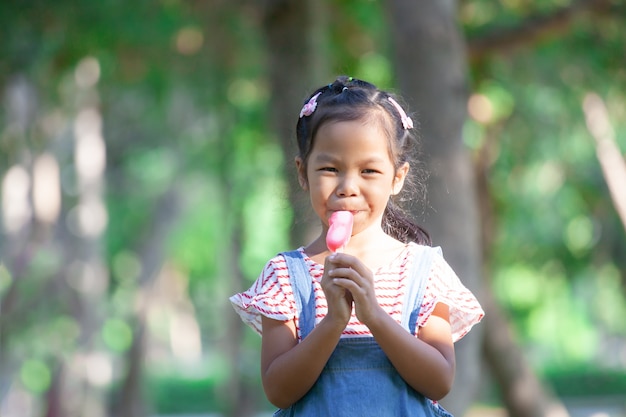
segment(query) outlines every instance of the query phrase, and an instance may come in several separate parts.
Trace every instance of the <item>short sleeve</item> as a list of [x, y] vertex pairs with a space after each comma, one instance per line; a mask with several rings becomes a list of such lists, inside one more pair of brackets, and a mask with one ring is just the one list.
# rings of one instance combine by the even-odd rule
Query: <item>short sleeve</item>
[[443, 303], [449, 306], [449, 316], [453, 341], [458, 341], [469, 332], [471, 328], [483, 318], [484, 312], [478, 301], [472, 292], [465, 287], [451, 267], [440, 254], [436, 254], [433, 258], [431, 269], [418, 321], [419, 326], [425, 325], [437, 303]]
[[294, 320], [296, 308], [285, 259], [282, 255], [278, 255], [267, 263], [259, 277], [248, 290], [234, 295], [229, 298], [235, 310], [243, 321], [259, 334], [262, 334], [262, 316], [281, 321]]

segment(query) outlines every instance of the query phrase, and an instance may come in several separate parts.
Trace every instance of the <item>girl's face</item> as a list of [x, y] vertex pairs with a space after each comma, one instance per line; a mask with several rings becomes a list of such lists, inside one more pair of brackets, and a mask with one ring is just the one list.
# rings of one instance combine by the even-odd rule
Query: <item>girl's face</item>
[[388, 140], [380, 126], [376, 123], [357, 120], [355, 121], [330, 122], [321, 126], [317, 132], [306, 166], [300, 158], [296, 159], [300, 182], [304, 189], [309, 191], [312, 207], [322, 221], [325, 230], [328, 226], [328, 220], [334, 211], [344, 210], [351, 211], [354, 215], [353, 235], [372, 226], [381, 227], [383, 214], [390, 196], [398, 193], [402, 187], [409, 167], [406, 163], [396, 171], [389, 153]]

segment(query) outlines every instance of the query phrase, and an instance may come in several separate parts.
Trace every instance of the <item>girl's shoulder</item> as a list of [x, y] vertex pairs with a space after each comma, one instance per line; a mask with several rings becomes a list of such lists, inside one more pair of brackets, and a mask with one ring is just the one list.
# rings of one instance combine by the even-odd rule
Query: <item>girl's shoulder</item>
[[475, 296], [465, 285], [453, 269], [444, 258], [442, 249], [438, 247], [428, 247], [412, 244], [416, 256], [425, 251], [431, 252], [432, 258], [428, 274], [425, 296], [419, 316], [419, 325], [423, 327], [434, 309], [437, 303], [446, 304], [449, 308], [449, 316], [453, 339], [455, 342], [462, 338], [476, 323], [480, 322], [485, 313]]
[[311, 273], [312, 276], [317, 276], [320, 270], [323, 272], [323, 265], [318, 263], [308, 256], [305, 251], [305, 247], [301, 246], [296, 249], [279, 253], [267, 261], [261, 275], [267, 278], [284, 278], [288, 279], [290, 271], [289, 266], [290, 262], [286, 261], [289, 256], [291, 262], [302, 262], [307, 270]]
[[[262, 334], [262, 316], [281, 321], [294, 320], [296, 310], [285, 253], [279, 253], [267, 261], [261, 273], [249, 289], [230, 297], [231, 303], [244, 322], [249, 325], [258, 333]], [[298, 249], [299, 253], [303, 251]]]
[[425, 256], [429, 257], [431, 264], [431, 270], [438, 270], [446, 273], [444, 274], [456, 277], [456, 273], [452, 269], [444, 257], [442, 248], [439, 246], [431, 246], [421, 245], [414, 242], [407, 243], [408, 250], [406, 256], [410, 258], [413, 262]]
[[305, 253], [303, 247], [299, 247], [299, 248], [288, 251], [281, 252], [277, 254], [271, 258], [267, 261], [263, 270], [266, 271], [287, 271], [287, 257], [291, 255], [291, 258], [298, 258], [298, 254], [301, 261], [307, 263], [308, 257]]
[[428, 256], [433, 263], [447, 263], [443, 257], [443, 253], [441, 247], [437, 246], [435, 247], [424, 245], [419, 244], [415, 242], [410, 242], [406, 244], [406, 249], [404, 252], [404, 257], [408, 260], [412, 261], [411, 263], [425, 256]]

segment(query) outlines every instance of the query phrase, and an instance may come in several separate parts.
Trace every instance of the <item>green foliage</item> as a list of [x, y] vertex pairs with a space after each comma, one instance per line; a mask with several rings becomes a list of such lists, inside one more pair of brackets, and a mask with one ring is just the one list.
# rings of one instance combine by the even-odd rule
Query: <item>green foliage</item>
[[343, 0], [328, 6], [331, 20], [329, 27], [329, 36], [327, 48], [329, 52], [330, 67], [333, 72], [328, 76], [346, 75], [369, 81], [382, 88], [387, 89], [393, 88], [395, 79], [390, 54], [390, 33], [385, 17], [384, 4], [380, 2], [367, 0]]
[[[160, 415], [171, 415], [197, 413], [202, 414], [208, 411], [224, 411], [224, 404], [222, 400], [224, 393], [219, 381], [214, 378], [203, 378], [195, 379], [179, 377], [175, 375], [153, 375], [147, 383], [147, 393], [154, 412]], [[259, 409], [269, 413], [276, 409], [266, 401], [260, 401]]]
[[219, 270], [218, 265], [223, 249], [219, 246], [228, 240], [223, 238], [229, 234], [225, 222], [214, 221], [217, 219], [226, 219], [226, 209], [222, 203], [224, 197], [220, 186], [214, 182], [198, 176], [197, 178], [190, 178], [186, 185], [186, 194], [194, 197], [190, 205], [190, 209], [182, 219], [169, 244], [173, 257], [178, 264], [184, 265], [192, 279], [206, 278], [208, 276], [215, 276]]
[[110, 318], [104, 324], [102, 332], [102, 338], [107, 347], [116, 352], [123, 352], [130, 348], [133, 338], [133, 333], [131, 328], [127, 323], [120, 319]]
[[[63, 212], [55, 230], [35, 230], [19, 259], [24, 265], [17, 276], [3, 240], [0, 268], [0, 297], [13, 290], [20, 295], [12, 313], [0, 317], [5, 360], [24, 389], [43, 400], [59, 365], [90, 349], [110, 360], [113, 388], [121, 385], [137, 319], [145, 314], [149, 340], [147, 396], [153, 408], [164, 414], [229, 409], [225, 397], [235, 374], [262, 396], [258, 373], [260, 339], [250, 331], [232, 330], [227, 297], [255, 280], [268, 258], [289, 247], [288, 233], [296, 214], [289, 205], [283, 168], [286, 162], [268, 123], [270, 99], [265, 44], [260, 32], [261, 11], [253, 4], [178, 1], [92, 2], [60, 1], [51, 6], [40, 1], [3, 1], [0, 8], [0, 85], [5, 88], [17, 74], [26, 78], [36, 92], [38, 107], [26, 133], [20, 133], [6, 108], [0, 109], [0, 174], [17, 162], [26, 164], [43, 151], [53, 152], [62, 168]], [[519, 49], [488, 57], [471, 68], [471, 91], [488, 110], [488, 121], [467, 120], [464, 141], [472, 151], [490, 150], [487, 178], [497, 228], [489, 262], [495, 294], [513, 319], [515, 332], [536, 367], [550, 379], [559, 395], [582, 395], [592, 391], [624, 393], [623, 357], [617, 353], [625, 340], [626, 235], [613, 207], [580, 106], [586, 93], [597, 92], [606, 102], [620, 148], [626, 150], [626, 72], [623, 68], [623, 50], [626, 39], [622, 18], [582, 16], [574, 21], [567, 32]], [[73, 125], [78, 111], [88, 103], [102, 112], [107, 152], [107, 170], [103, 190], [108, 216], [107, 230], [99, 242], [102, 260], [110, 280], [94, 293], [80, 280], [76, 265], [66, 265], [81, 248], [81, 241], [68, 229], [70, 213], [80, 196], [73, 158]], [[365, 79], [385, 88], [395, 88], [394, 66], [382, 1], [344, 0], [327, 4], [329, 15], [324, 61], [333, 72]], [[469, 39], [521, 24], [525, 19], [570, 4], [563, 1], [473, 0], [460, 2], [459, 19]], [[190, 370], [172, 349], [176, 312], [182, 311], [198, 325], [202, 351], [196, 367]], [[98, 79], [92, 88], [80, 87], [78, 69], [87, 58], [97, 63]], [[240, 334], [241, 360], [229, 362], [227, 337]], [[171, 219], [167, 214], [168, 195], [180, 198], [179, 212]], [[147, 303], [164, 282], [170, 285], [156, 307]], [[163, 258], [154, 263], [147, 248], [162, 250]], [[89, 312], [92, 329], [83, 328], [84, 312]], [[162, 236], [154, 233], [165, 221], [169, 225]], [[151, 261], [159, 269], [146, 277]], [[262, 398], [255, 398], [260, 408], [269, 408]]]
[[151, 402], [155, 410], [164, 415], [175, 414], [203, 413], [209, 410], [219, 410], [221, 407], [216, 391], [218, 390], [219, 383], [213, 379], [206, 379], [192, 380], [184, 378], [173, 377], [165, 379], [152, 379], [148, 385], [148, 390]]
[[13, 280], [11, 274], [4, 264], [0, 264], [0, 296], [4, 296], [7, 290], [11, 284]]
[[[624, 229], [615, 213], [597, 158], [593, 138], [587, 129], [582, 111], [583, 97], [590, 92], [596, 92], [606, 100], [618, 144], [625, 150], [623, 92], [625, 86], [622, 67], [614, 61], [614, 42], [624, 37], [623, 32], [616, 32], [611, 18], [602, 23], [582, 19], [573, 23], [569, 36], [549, 38], [532, 49], [523, 48], [504, 56], [491, 58], [474, 69], [474, 91], [488, 99], [495, 113], [489, 123], [468, 122], [466, 142], [475, 150], [488, 145], [493, 153], [488, 180], [498, 222], [491, 263], [494, 274], [494, 289], [500, 301], [512, 315], [516, 329], [537, 369], [572, 369], [585, 364], [616, 369], [623, 367], [623, 359], [606, 348], [603, 341], [608, 335], [624, 342], [626, 333], [616, 317], [624, 317], [626, 303], [624, 285], [625, 257], [614, 255], [624, 250]], [[524, 13], [508, 9], [510, 21], [496, 13], [497, 5], [492, 2], [468, 2], [464, 8], [469, 18], [468, 34], [479, 33], [481, 26], [476, 19], [497, 19], [502, 26], [512, 26]], [[510, 6], [520, 2], [502, 2], [500, 13]], [[483, 6], [494, 13], [477, 13]], [[589, 47], [593, 42], [599, 42], [600, 47]]]
[[32, 359], [24, 362], [20, 371], [21, 380], [25, 387], [29, 390], [36, 393], [40, 393], [44, 392], [49, 388], [51, 380], [51, 373], [47, 365], [41, 361]]
[[556, 371], [548, 371], [545, 376], [550, 383], [556, 394], [565, 397], [584, 397], [593, 394], [604, 397], [615, 396], [619, 398], [626, 390], [626, 373], [618, 370], [602, 369], [587, 367], [581, 367], [572, 369]]

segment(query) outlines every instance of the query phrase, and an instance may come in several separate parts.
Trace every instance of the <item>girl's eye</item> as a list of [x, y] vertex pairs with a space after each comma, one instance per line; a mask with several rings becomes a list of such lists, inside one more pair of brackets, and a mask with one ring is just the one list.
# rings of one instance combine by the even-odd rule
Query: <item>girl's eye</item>
[[365, 174], [373, 174], [378, 173], [378, 171], [374, 169], [364, 169], [362, 172]]
[[337, 169], [332, 167], [323, 167], [319, 169], [320, 171], [331, 172], [337, 172]]

